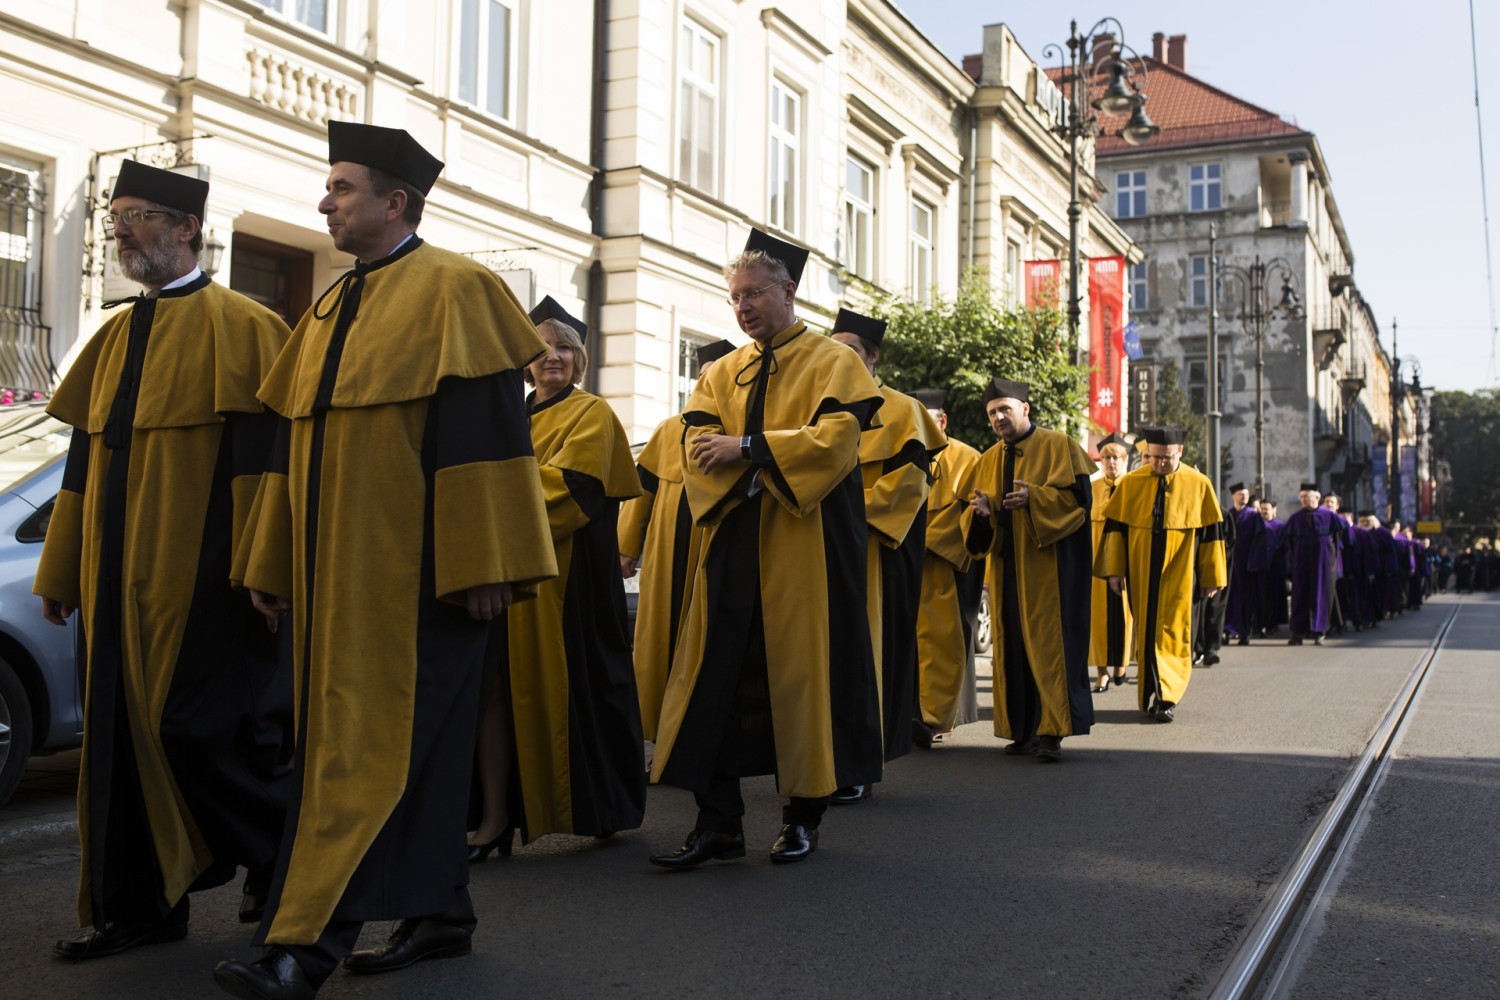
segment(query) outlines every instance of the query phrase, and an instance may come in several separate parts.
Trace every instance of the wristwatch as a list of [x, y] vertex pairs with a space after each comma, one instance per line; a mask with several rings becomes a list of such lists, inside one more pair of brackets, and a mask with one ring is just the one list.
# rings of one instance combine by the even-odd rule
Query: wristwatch
[[740, 448], [743, 459], [747, 461], [751, 461], [751, 435], [746, 435], [741, 437], [740, 442]]

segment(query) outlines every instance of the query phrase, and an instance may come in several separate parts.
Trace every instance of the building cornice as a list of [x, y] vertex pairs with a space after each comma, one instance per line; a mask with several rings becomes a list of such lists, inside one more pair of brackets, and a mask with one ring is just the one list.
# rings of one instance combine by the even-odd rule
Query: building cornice
[[775, 32], [801, 50], [807, 56], [815, 61], [821, 61], [832, 55], [833, 50], [776, 7], [766, 7], [760, 13], [760, 21], [770, 31]]

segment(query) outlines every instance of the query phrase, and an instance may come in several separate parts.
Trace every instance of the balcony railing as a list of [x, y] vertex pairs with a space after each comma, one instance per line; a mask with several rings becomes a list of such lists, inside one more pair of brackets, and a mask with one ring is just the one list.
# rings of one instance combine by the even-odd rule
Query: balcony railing
[[1261, 206], [1260, 222], [1261, 228], [1280, 227], [1287, 226], [1291, 219], [1291, 201], [1271, 201], [1263, 202]]

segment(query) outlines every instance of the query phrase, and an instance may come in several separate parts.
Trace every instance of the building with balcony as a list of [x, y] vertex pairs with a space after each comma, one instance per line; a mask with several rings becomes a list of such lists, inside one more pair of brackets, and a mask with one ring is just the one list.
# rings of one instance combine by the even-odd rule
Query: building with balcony
[[[1353, 280], [1354, 255], [1333, 194], [1331, 173], [1314, 133], [1189, 74], [1186, 59], [1187, 38], [1157, 34], [1148, 64], [1147, 111], [1162, 129], [1159, 136], [1136, 147], [1105, 135], [1097, 143], [1098, 174], [1108, 190], [1107, 205], [1117, 222], [1146, 253], [1128, 277], [1132, 310], [1148, 360], [1176, 360], [1194, 410], [1208, 412], [1208, 364], [1218, 364], [1227, 480], [1255, 481], [1259, 440], [1268, 494], [1285, 504], [1305, 479], [1348, 497], [1350, 505], [1371, 506], [1376, 500], [1375, 465], [1391, 434], [1390, 361], [1380, 344], [1377, 318]], [[1285, 261], [1300, 309], [1283, 309], [1279, 269], [1267, 273], [1269, 311], [1261, 343], [1242, 314], [1251, 312], [1242, 275], [1259, 262]], [[1218, 359], [1208, 358], [1209, 283], [1216, 280]], [[1257, 358], [1261, 359], [1262, 431], [1256, 435]], [[1210, 225], [1216, 230], [1216, 261], [1209, 261]]]
[[[1065, 255], [1067, 206], [1067, 147], [1049, 130], [1062, 110], [1055, 90], [1002, 25], [985, 29], [985, 50], [968, 73], [941, 52], [888, 0], [828, 0], [789, 8], [720, 0], [450, 0], [424, 5], [395, 0], [120, 0], [0, 0], [0, 380], [45, 392], [115, 301], [137, 290], [119, 276], [100, 219], [124, 157], [198, 173], [212, 182], [206, 221], [214, 277], [295, 321], [351, 261], [333, 249], [316, 206], [325, 189], [327, 121], [342, 118], [405, 128], [448, 164], [429, 197], [422, 236], [495, 268], [527, 305], [549, 293], [590, 324], [593, 386], [612, 403], [635, 441], [682, 404], [691, 388], [695, 347], [719, 336], [739, 340], [720, 270], [757, 225], [813, 251], [797, 297], [801, 316], [826, 327], [841, 304], [863, 305], [872, 289], [924, 297], [954, 293], [966, 266], [979, 265], [1016, 298], [1024, 260]], [[1129, 237], [1091, 201], [1104, 188], [1090, 175], [1084, 253], [1131, 254]]]

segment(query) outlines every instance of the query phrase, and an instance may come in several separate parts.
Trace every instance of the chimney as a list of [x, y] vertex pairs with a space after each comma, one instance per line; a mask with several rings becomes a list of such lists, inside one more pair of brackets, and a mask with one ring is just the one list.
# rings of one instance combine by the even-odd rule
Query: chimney
[[1117, 44], [1115, 35], [1109, 31], [1095, 35], [1092, 40], [1092, 50], [1089, 56], [1089, 62], [1096, 62], [1103, 57], [1107, 57], [1113, 54]]
[[1186, 52], [1187, 36], [1183, 34], [1170, 36], [1167, 42], [1167, 64], [1180, 71], [1186, 73]]
[[1166, 37], [1164, 33], [1160, 32], [1155, 32], [1152, 38], [1153, 47], [1152, 54], [1155, 61], [1163, 64], [1166, 60]]

